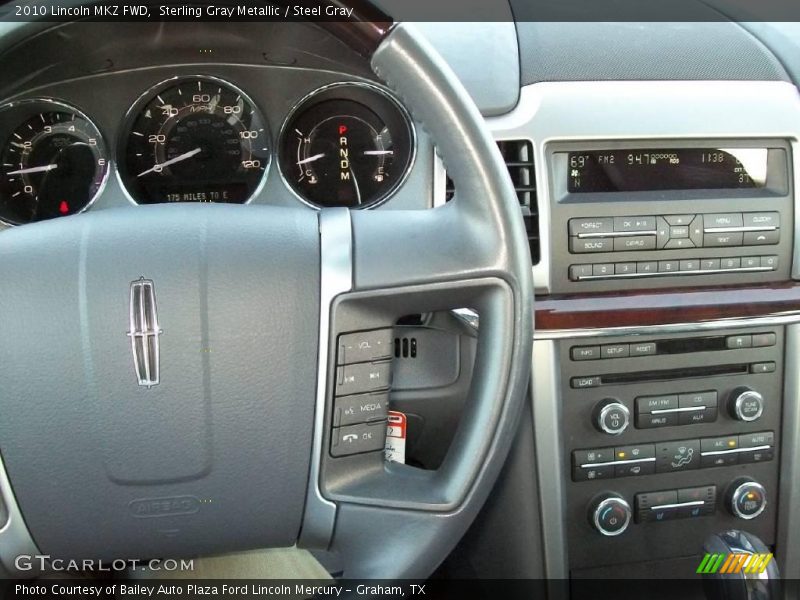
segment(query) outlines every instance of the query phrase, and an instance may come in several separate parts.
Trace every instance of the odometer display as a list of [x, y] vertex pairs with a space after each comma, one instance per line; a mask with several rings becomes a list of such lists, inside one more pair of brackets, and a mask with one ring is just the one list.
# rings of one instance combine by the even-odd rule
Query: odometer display
[[170, 81], [157, 86], [142, 98], [134, 107], [125, 138], [120, 165], [120, 175], [133, 200], [140, 204], [187, 202], [243, 203], [248, 201], [260, 186], [270, 159], [269, 134], [263, 117], [255, 105], [244, 93], [228, 83], [212, 78], [199, 76]]

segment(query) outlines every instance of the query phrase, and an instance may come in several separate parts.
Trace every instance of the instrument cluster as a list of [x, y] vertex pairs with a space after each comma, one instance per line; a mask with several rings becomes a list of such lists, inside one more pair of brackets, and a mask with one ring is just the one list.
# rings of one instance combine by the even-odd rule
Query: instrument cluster
[[405, 180], [413, 164], [416, 146], [415, 132], [409, 115], [397, 100], [379, 87], [363, 83], [338, 83], [324, 86], [302, 99], [287, 115], [275, 139], [258, 105], [234, 84], [213, 76], [195, 75], [170, 78], [150, 88], [129, 108], [116, 143], [109, 145], [89, 116], [68, 103], [49, 98], [29, 99], [0, 106], [0, 221], [10, 226], [75, 214], [86, 210], [100, 196], [113, 169], [130, 201], [138, 205], [181, 202], [246, 203], [256, 197], [266, 180], [273, 157], [285, 184], [301, 202], [317, 208], [336, 206], [371, 208], [387, 200]]

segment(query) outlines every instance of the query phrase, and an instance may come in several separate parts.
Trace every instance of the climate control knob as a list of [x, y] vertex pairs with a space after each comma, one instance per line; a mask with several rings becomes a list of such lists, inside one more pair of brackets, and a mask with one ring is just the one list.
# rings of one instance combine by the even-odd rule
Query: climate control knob
[[625, 499], [616, 494], [610, 493], [606, 493], [596, 498], [592, 503], [590, 507], [589, 517], [590, 523], [600, 534], [611, 537], [620, 535], [626, 530], [630, 523], [632, 514], [630, 506]]
[[593, 417], [595, 427], [602, 432], [611, 435], [618, 435], [624, 432], [630, 422], [630, 413], [627, 407], [619, 401], [614, 399], [606, 399], [597, 404], [594, 410]]
[[757, 517], [763, 512], [767, 505], [765, 488], [759, 483], [753, 480], [746, 478], [740, 478], [731, 483], [726, 494], [726, 502], [728, 510], [736, 517], [747, 520], [753, 519]]
[[749, 422], [754, 421], [761, 417], [764, 407], [764, 398], [760, 393], [750, 388], [742, 386], [735, 389], [731, 392], [728, 409], [732, 417], [738, 420]]

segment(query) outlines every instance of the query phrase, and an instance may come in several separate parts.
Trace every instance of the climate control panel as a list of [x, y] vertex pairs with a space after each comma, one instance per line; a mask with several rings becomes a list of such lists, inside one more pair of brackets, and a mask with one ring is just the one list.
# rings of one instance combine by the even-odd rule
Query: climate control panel
[[581, 570], [640, 561], [654, 561], [685, 556], [695, 548], [699, 554], [707, 534], [742, 526], [742, 519], [749, 521], [746, 529], [769, 544], [774, 542], [776, 511], [767, 499], [777, 493], [783, 384], [783, 331], [780, 327], [680, 333], [658, 336], [623, 336], [559, 341], [559, 362], [561, 369], [561, 415], [566, 494], [568, 554], [571, 569]]

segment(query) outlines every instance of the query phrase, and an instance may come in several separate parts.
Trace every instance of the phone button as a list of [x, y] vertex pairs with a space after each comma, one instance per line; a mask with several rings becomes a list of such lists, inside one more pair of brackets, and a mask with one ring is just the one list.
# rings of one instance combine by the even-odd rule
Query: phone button
[[330, 453], [334, 457], [342, 457], [362, 453], [384, 450], [387, 426], [385, 419], [384, 421], [373, 422], [335, 428], [332, 431], [332, 437]]

